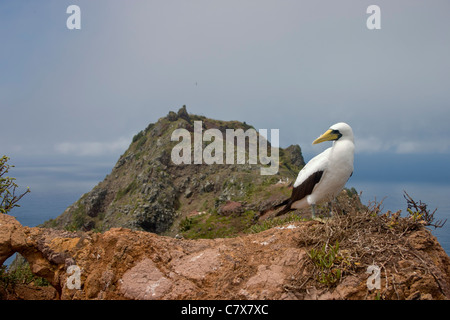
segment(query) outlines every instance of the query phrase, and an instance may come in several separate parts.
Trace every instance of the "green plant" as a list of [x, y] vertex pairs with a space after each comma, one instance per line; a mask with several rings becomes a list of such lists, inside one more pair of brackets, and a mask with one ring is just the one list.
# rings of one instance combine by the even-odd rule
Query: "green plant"
[[[233, 214], [225, 216], [217, 213], [203, 213], [183, 220], [180, 223], [180, 231], [183, 232], [183, 236], [188, 239], [201, 239], [199, 238], [207, 239], [233, 237], [236, 236], [244, 232], [254, 222], [256, 213], [252, 210], [248, 210], [240, 214]], [[181, 230], [182, 227], [185, 230]]]
[[51, 285], [46, 279], [36, 276], [32, 273], [31, 269], [28, 263], [23, 264], [18, 266], [12, 270], [7, 270], [7, 266], [0, 266], [0, 284], [3, 288], [12, 287], [18, 284], [28, 284], [32, 283], [36, 286], [46, 286]]
[[6, 214], [15, 207], [19, 207], [18, 203], [22, 198], [26, 194], [30, 192], [29, 188], [23, 193], [19, 195], [16, 194], [16, 190], [19, 186], [14, 182], [17, 179], [6, 176], [10, 168], [15, 166], [7, 164], [9, 157], [3, 156], [0, 160], [0, 213]]
[[135, 180], [133, 180], [127, 187], [118, 191], [115, 198], [115, 201], [119, 201], [122, 198], [127, 194], [133, 192], [137, 189], [138, 185], [137, 181]]
[[191, 228], [193, 224], [193, 219], [188, 217], [187, 217], [181, 221], [180, 224], [179, 228], [181, 232], [185, 232], [191, 229]]
[[68, 231], [73, 231], [80, 230], [85, 223], [87, 222], [86, 218], [85, 209], [85, 205], [79, 200], [77, 207], [73, 213], [72, 216], [71, 223], [64, 228]]
[[347, 194], [350, 198], [356, 195], [358, 195], [358, 194], [357, 190], [353, 187], [349, 188], [351, 189], [347, 188], [343, 189], [347, 192]]
[[336, 245], [332, 246], [325, 244], [319, 249], [312, 248], [308, 253], [308, 254], [312, 261], [319, 271], [317, 277], [317, 282], [330, 286], [338, 282], [341, 278], [342, 274], [342, 270], [337, 265], [343, 258], [338, 254], [339, 250], [339, 243], [340, 242], [336, 241]]
[[142, 131], [140, 131], [140, 132], [133, 136], [132, 143], [133, 143], [139, 140], [144, 136], [144, 132]]

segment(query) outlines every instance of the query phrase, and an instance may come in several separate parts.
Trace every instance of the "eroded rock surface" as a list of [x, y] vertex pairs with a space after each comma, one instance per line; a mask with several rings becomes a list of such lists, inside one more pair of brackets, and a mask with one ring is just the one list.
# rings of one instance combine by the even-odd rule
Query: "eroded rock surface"
[[[308, 248], [299, 244], [298, 235], [317, 227], [319, 223], [314, 221], [293, 223], [282, 227], [277, 227], [255, 234], [226, 239], [200, 240], [186, 240], [160, 236], [151, 233], [120, 228], [114, 228], [104, 233], [59, 231], [50, 229], [23, 227], [14, 217], [2, 214], [0, 218], [0, 263], [16, 252], [22, 254], [30, 264], [32, 272], [48, 280], [56, 290], [54, 297], [47, 292], [45, 298], [66, 299], [363, 299], [373, 297], [374, 293], [368, 289], [366, 283], [369, 275], [365, 271], [368, 266], [361, 266], [343, 275], [339, 282], [332, 286], [311, 285], [311, 280], [306, 289], [294, 281], [302, 275], [303, 266], [309, 262]], [[391, 269], [381, 271], [384, 298], [398, 299], [448, 299], [450, 295], [450, 259], [427, 229], [422, 229], [410, 234], [405, 240], [411, 242], [410, 247], [417, 259], [409, 260], [400, 260]], [[75, 274], [67, 272], [70, 265], [78, 265], [80, 272], [80, 288], [73, 288], [70, 284]]]

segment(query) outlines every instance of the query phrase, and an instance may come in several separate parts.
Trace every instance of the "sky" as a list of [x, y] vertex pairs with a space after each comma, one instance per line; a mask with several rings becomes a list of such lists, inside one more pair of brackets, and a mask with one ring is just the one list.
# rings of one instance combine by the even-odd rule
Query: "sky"
[[[378, 179], [394, 167], [398, 170], [411, 169], [399, 175], [407, 176], [416, 171], [424, 178], [440, 180], [450, 178], [446, 164], [450, 158], [450, 35], [450, 2], [446, 0], [421, 1], [415, 0], [322, 0], [182, 0], [124, 1], [0, 0], [0, 151], [25, 170], [42, 167], [41, 176], [61, 172], [90, 172], [93, 166], [111, 167], [127, 148], [135, 134], [168, 113], [186, 105], [189, 112], [216, 119], [245, 121], [258, 129], [280, 129], [280, 147], [299, 143], [307, 159], [330, 145], [311, 146], [311, 142], [337, 121], [351, 124], [355, 135], [357, 164], [367, 179]], [[374, 4], [381, 8], [381, 30], [369, 30], [366, 25], [368, 6]], [[78, 5], [81, 11], [81, 30], [68, 30], [66, 23], [70, 15], [66, 11], [69, 5]], [[372, 167], [381, 163], [381, 175], [374, 172]]]

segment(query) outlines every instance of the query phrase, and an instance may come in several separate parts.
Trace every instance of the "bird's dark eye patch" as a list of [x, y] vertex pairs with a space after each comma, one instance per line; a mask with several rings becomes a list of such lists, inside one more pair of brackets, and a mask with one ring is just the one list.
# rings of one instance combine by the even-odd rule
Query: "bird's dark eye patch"
[[337, 140], [339, 139], [343, 136], [342, 135], [339, 130], [332, 130], [332, 134], [338, 135], [337, 136], [337, 138], [333, 140]]

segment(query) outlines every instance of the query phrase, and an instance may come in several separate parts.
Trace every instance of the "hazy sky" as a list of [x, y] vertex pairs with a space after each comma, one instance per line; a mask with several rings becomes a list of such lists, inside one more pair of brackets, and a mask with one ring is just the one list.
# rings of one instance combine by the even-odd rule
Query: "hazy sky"
[[[318, 1], [314, 0], [238, 0], [78, 1], [46, 0], [34, 1], [0, 0], [0, 143], [1, 153], [17, 159], [53, 159], [60, 156], [75, 156], [81, 161], [91, 161], [123, 154], [131, 141], [131, 137], [152, 122], [185, 104], [189, 112], [217, 119], [245, 121], [257, 128], [280, 128], [280, 146], [299, 144], [308, 153], [318, 153], [322, 147], [312, 147], [311, 142], [335, 122], [346, 121], [354, 128], [358, 153], [397, 153], [450, 154], [450, 2], [446, 0], [421, 1], [343, 0]], [[66, 28], [67, 6], [75, 4], [81, 8], [81, 30], [70, 30]], [[381, 30], [368, 30], [366, 8], [373, 3], [381, 7]]]

